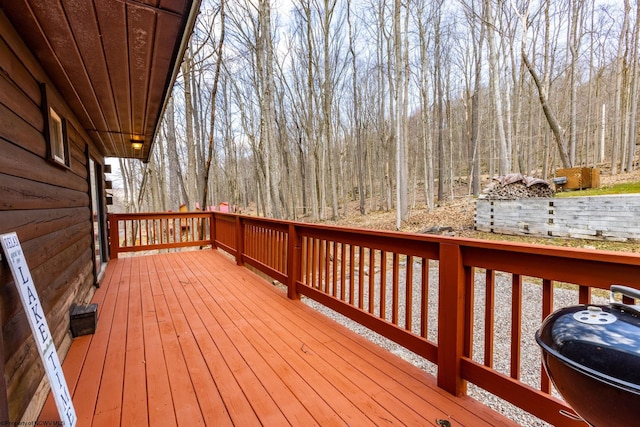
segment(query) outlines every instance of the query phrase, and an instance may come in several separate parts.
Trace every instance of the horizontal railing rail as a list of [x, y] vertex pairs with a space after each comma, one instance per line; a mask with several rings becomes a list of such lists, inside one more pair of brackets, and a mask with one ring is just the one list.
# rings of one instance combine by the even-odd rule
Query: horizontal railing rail
[[[214, 212], [172, 217], [174, 221], [186, 219], [191, 215], [198, 226], [210, 233], [190, 243], [206, 243], [232, 254], [239, 265], [247, 264], [286, 285], [289, 298], [308, 297], [344, 315], [423, 357], [437, 366], [437, 380], [440, 387], [455, 395], [466, 394], [468, 382], [515, 405], [543, 420], [558, 426], [582, 426], [586, 424], [563, 414], [572, 410], [553, 394], [551, 383], [543, 368], [539, 349], [535, 343], [534, 332], [546, 316], [562, 305], [592, 303], [592, 299], [605, 298], [612, 283], [636, 287], [640, 271], [640, 255], [612, 252], [367, 230], [300, 223]], [[160, 244], [135, 245], [143, 239], [130, 238], [122, 247], [122, 234], [128, 237], [129, 231], [116, 233], [112, 224], [112, 240], [118, 235], [119, 251], [143, 250]], [[156, 214], [134, 214], [126, 216], [112, 216], [112, 221], [117, 220], [117, 230], [136, 218], [157, 221]], [[532, 376], [530, 366], [537, 366]]]

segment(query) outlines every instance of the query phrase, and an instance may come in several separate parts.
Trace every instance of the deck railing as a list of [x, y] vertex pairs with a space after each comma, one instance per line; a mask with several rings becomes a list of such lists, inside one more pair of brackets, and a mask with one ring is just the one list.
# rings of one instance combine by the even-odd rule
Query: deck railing
[[[248, 264], [286, 285], [290, 299], [304, 295], [348, 317], [423, 357], [437, 366], [437, 380], [440, 387], [455, 395], [466, 394], [466, 383], [471, 383], [554, 425], [561, 426], [586, 425], [563, 414], [573, 412], [564, 402], [553, 396], [549, 379], [543, 369], [533, 334], [544, 318], [558, 307], [553, 298], [559, 294], [576, 296], [571, 304], [592, 303], [592, 298], [605, 297], [611, 283], [636, 287], [640, 274], [640, 256], [602, 251], [507, 243], [325, 226], [220, 213], [180, 214], [179, 220], [190, 218], [210, 234], [189, 243], [200, 244], [206, 242], [233, 255], [239, 265]], [[130, 221], [127, 230], [145, 230], [150, 220], [153, 225], [160, 214], [111, 215], [112, 257], [119, 252], [184, 245], [188, 242], [159, 242], [137, 246], [144, 238], [125, 237], [126, 246], [122, 247], [123, 225]], [[538, 366], [537, 375], [523, 375], [522, 366]]]
[[109, 214], [110, 234], [110, 258], [117, 258], [120, 253], [164, 249], [168, 249], [212, 245], [211, 225], [212, 217], [209, 212], [170, 212], [168, 213], [116, 214]]

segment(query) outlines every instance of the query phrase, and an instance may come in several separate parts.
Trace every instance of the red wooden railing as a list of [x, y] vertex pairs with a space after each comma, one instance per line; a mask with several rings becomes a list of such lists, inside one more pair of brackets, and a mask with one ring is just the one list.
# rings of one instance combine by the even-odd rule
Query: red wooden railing
[[174, 213], [117, 214], [109, 214], [110, 232], [110, 258], [117, 258], [119, 253], [151, 250], [166, 249], [211, 245], [212, 241], [211, 224], [212, 217], [210, 213], [204, 212], [178, 212]]
[[[541, 365], [540, 352], [534, 342], [533, 333], [523, 333], [524, 327], [538, 326], [554, 309], [554, 294], [567, 291], [575, 294], [575, 304], [591, 302], [592, 295], [617, 283], [635, 287], [640, 275], [640, 256], [631, 254], [398, 233], [325, 226], [217, 213], [111, 215], [112, 233], [112, 257], [117, 257], [118, 252], [208, 244], [234, 255], [238, 264], [248, 264], [286, 285], [290, 299], [305, 295], [381, 334], [437, 365], [438, 385], [454, 395], [466, 394], [466, 383], [472, 383], [556, 426], [586, 425], [561, 414], [572, 410], [552, 395], [550, 382]], [[166, 225], [156, 225], [163, 217], [168, 225], [191, 217], [206, 237], [187, 241], [152, 241], [147, 245], [144, 238], [137, 238], [151, 220], [155, 235], [165, 235]], [[523, 363], [538, 363], [540, 374], [533, 379], [521, 377]], [[496, 302], [496, 291], [508, 295], [510, 302], [506, 308]], [[525, 286], [536, 302], [523, 300]], [[533, 305], [538, 311], [532, 315], [524, 307]]]

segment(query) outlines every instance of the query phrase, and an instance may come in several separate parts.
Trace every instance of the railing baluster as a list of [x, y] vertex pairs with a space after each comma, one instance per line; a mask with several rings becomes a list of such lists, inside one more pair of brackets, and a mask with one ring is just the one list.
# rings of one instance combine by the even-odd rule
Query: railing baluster
[[332, 296], [336, 297], [338, 293], [337, 288], [337, 278], [338, 272], [337, 274], [338, 258], [337, 247], [337, 243], [334, 239], [332, 242], [332, 256], [331, 260], [332, 264]]
[[313, 263], [312, 267], [313, 273], [313, 278], [312, 283], [314, 288], [318, 289], [320, 288], [318, 274], [319, 270], [320, 258], [320, 240], [315, 238], [313, 240], [314, 243], [313, 248]]
[[324, 255], [325, 263], [325, 279], [324, 292], [327, 294], [331, 294], [331, 283], [330, 272], [331, 268], [330, 264], [331, 258], [330, 254], [331, 242], [325, 239]]
[[261, 237], [260, 242], [260, 248], [258, 256], [258, 259], [262, 259], [264, 260], [268, 259], [269, 255], [269, 241], [270, 243], [269, 234], [269, 230], [263, 227], [258, 227], [259, 232]]
[[397, 252], [394, 252], [393, 255], [392, 280], [392, 320], [391, 320], [394, 325], [398, 325], [398, 319], [399, 303], [398, 299], [399, 287], [399, 256]]
[[465, 324], [463, 342], [463, 355], [470, 358], [472, 357], [473, 349], [473, 342], [475, 322], [474, 321], [475, 291], [475, 268], [466, 266], [464, 268], [465, 294], [465, 308], [464, 310], [466, 319]]
[[299, 266], [301, 282], [305, 284], [307, 283], [306, 277], [307, 265], [306, 259], [307, 253], [306, 244], [307, 236], [301, 236], [298, 234], [296, 229], [296, 234], [300, 240], [300, 244], [301, 248], [300, 253], [300, 259]]
[[359, 263], [358, 286], [358, 306], [360, 309], [364, 309], [364, 278], [365, 270], [364, 272], [365, 264], [365, 256], [364, 252], [366, 247], [360, 246], [359, 249]]
[[274, 243], [274, 258], [275, 256], [274, 268], [279, 271], [285, 271], [284, 264], [284, 258], [283, 253], [286, 254], [286, 249], [285, 251], [281, 250], [286, 247], [283, 242], [285, 242], [283, 233], [279, 231], [275, 231], [276, 239]]
[[281, 249], [285, 247], [284, 242], [285, 242], [283, 233], [279, 231], [275, 231], [276, 239], [274, 243], [274, 258], [275, 256], [274, 269], [281, 271], [285, 271], [284, 264], [285, 266], [284, 260], [283, 253], [286, 254], [286, 250], [284, 251]]
[[342, 242], [340, 244], [340, 298], [343, 302], [345, 299], [345, 271], [346, 261], [345, 250], [346, 244]]
[[318, 239], [317, 254], [318, 259], [317, 278], [318, 282], [317, 283], [317, 288], [324, 291], [324, 281], [323, 277], [324, 269], [324, 249], [325, 239]]
[[518, 274], [512, 274], [512, 305], [511, 328], [511, 347], [510, 370], [510, 376], [515, 379], [520, 379], [521, 368], [520, 364], [521, 356], [521, 333], [522, 311], [522, 276]]
[[374, 314], [375, 304], [375, 250], [371, 248], [369, 250], [369, 278], [368, 301], [368, 309], [369, 313]]
[[262, 251], [262, 237], [263, 239], [262, 231], [259, 227], [252, 224], [248, 224], [248, 229], [252, 234], [252, 238], [249, 238], [246, 245], [251, 247], [251, 252], [255, 258], [260, 258]]
[[485, 277], [485, 305], [484, 328], [484, 365], [491, 368], [493, 367], [494, 339], [494, 325], [495, 303], [495, 271], [491, 270], [486, 270]]
[[304, 251], [304, 255], [303, 260], [304, 258], [303, 266], [304, 270], [305, 284], [312, 287], [311, 278], [311, 270], [312, 272], [311, 265], [311, 238], [305, 236], [303, 245]]
[[249, 256], [257, 258], [258, 255], [256, 250], [257, 246], [257, 239], [260, 237], [256, 235], [255, 230], [255, 226], [249, 223], [245, 227], [245, 232], [248, 238], [245, 244], [245, 253]]
[[413, 300], [413, 257], [407, 254], [406, 259], [406, 264], [405, 273], [406, 277], [405, 290], [405, 328], [408, 332], [412, 330]]
[[387, 320], [386, 319], [386, 300], [387, 264], [387, 252], [383, 250], [380, 253], [380, 308], [380, 318]]
[[[553, 281], [547, 279], [543, 279], [542, 286], [542, 321], [553, 311], [554, 298], [553, 285]], [[548, 393], [551, 393], [551, 384], [550, 379], [546, 372], [544, 366], [541, 366], [541, 391]]]
[[355, 266], [354, 268], [355, 260], [355, 248], [353, 245], [349, 245], [349, 304], [353, 305], [355, 299], [354, 295], [355, 289]]
[[276, 238], [274, 230], [268, 229], [267, 237], [268, 241], [266, 258], [267, 260], [266, 264], [272, 267], [276, 265], [275, 256], [276, 252], [275, 247], [275, 240]]
[[586, 286], [580, 286], [579, 289], [579, 304], [591, 304], [592, 297], [591, 296], [591, 288]]
[[421, 292], [420, 315], [420, 336], [427, 338], [428, 334], [428, 313], [429, 291], [429, 260], [423, 257], [421, 260]]
[[308, 286], [313, 287], [313, 282], [312, 278], [313, 270], [313, 238], [307, 236], [306, 241], [306, 263], [305, 261], [306, 269], [306, 274], [307, 278], [306, 282]]

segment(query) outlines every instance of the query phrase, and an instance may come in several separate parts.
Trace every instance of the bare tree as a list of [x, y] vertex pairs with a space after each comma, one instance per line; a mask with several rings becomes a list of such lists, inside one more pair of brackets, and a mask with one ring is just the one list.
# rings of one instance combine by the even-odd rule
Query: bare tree
[[618, 171], [619, 155], [620, 147], [623, 147], [624, 133], [624, 122], [623, 107], [624, 97], [623, 93], [625, 89], [624, 84], [626, 68], [625, 48], [627, 33], [628, 33], [630, 5], [629, 0], [624, 0], [624, 8], [622, 25], [619, 36], [618, 48], [616, 58], [616, 73], [614, 115], [614, 133], [611, 163], [611, 173], [615, 175]]
[[636, 124], [638, 116], [637, 112], [638, 108], [638, 65], [639, 60], [638, 56], [640, 53], [639, 45], [640, 41], [640, 1], [636, 1], [636, 7], [635, 22], [633, 32], [633, 42], [631, 55], [632, 59], [630, 99], [629, 124], [629, 132], [626, 170], [629, 172], [634, 169], [635, 149], [636, 141]]
[[423, 171], [425, 204], [429, 210], [434, 209], [434, 184], [433, 139], [431, 129], [430, 100], [429, 79], [430, 60], [429, 50], [431, 41], [428, 32], [430, 21], [429, 17], [425, 16], [426, 4], [416, 4], [416, 24], [418, 27], [419, 59], [418, 75], [420, 100], [420, 120], [421, 128]]
[[407, 199], [407, 173], [408, 165], [406, 155], [407, 150], [405, 141], [406, 115], [404, 93], [405, 83], [403, 49], [402, 6], [400, 0], [394, 0], [393, 22], [394, 38], [394, 75], [395, 79], [394, 92], [396, 114], [395, 123], [396, 159], [396, 201], [397, 207], [396, 224], [396, 228], [400, 229], [403, 221], [407, 219], [408, 212]]
[[[568, 151], [566, 142], [557, 119], [549, 104], [548, 89], [547, 85], [541, 80], [534, 66], [528, 57], [526, 43], [523, 43], [521, 51], [522, 59], [534, 82], [537, 89], [539, 101], [544, 113], [546, 119], [555, 139], [558, 150], [563, 166], [567, 168], [572, 166]], [[528, 29], [528, 11], [523, 14], [519, 14], [521, 24], [523, 33], [527, 33]], [[550, 4], [550, 0], [546, 0], [546, 15], [548, 19], [548, 9]]]
[[499, 163], [498, 174], [503, 175], [511, 171], [511, 160], [505, 128], [503, 110], [502, 98], [500, 92], [501, 87], [500, 80], [500, 69], [496, 43], [496, 39], [499, 35], [496, 25], [496, 15], [493, 10], [492, 4], [494, 0], [485, 0], [485, 19], [487, 27], [487, 41], [489, 49], [489, 71], [492, 102], [494, 108], [499, 140]]
[[349, 32], [349, 51], [351, 55], [352, 75], [353, 117], [353, 124], [355, 128], [353, 131], [356, 142], [357, 181], [358, 185], [359, 211], [361, 215], [365, 215], [365, 201], [366, 195], [364, 191], [363, 174], [363, 167], [362, 163], [363, 151], [361, 136], [361, 120], [359, 106], [361, 102], [358, 89], [357, 70], [357, 62], [355, 49], [354, 32], [353, 24], [351, 18], [351, 8], [349, 2], [347, 5], [347, 21]]
[[218, 86], [223, 56], [223, 49], [225, 34], [225, 0], [220, 0], [220, 7], [219, 11], [220, 21], [220, 33], [216, 50], [216, 60], [213, 86], [211, 90], [210, 123], [210, 129], [208, 142], [207, 153], [204, 165], [204, 176], [202, 202], [202, 207], [205, 208], [208, 206], [209, 181], [210, 173], [214, 152], [214, 140], [216, 116], [216, 103], [218, 90]]

